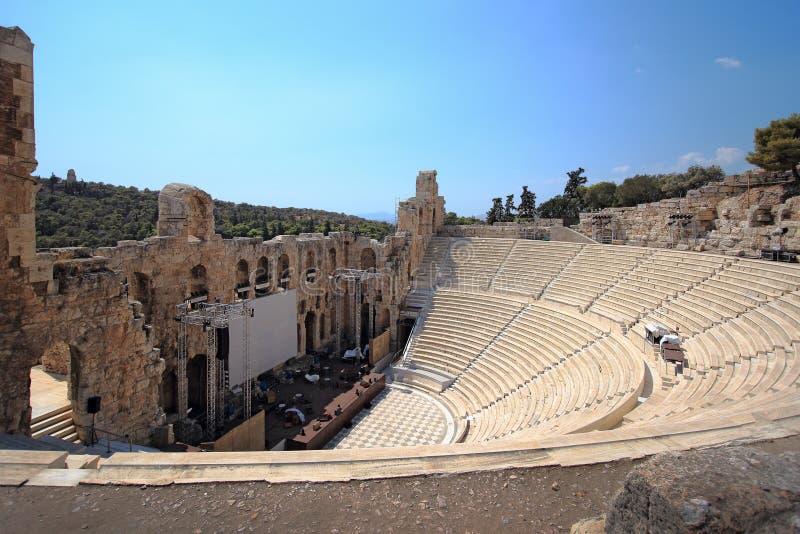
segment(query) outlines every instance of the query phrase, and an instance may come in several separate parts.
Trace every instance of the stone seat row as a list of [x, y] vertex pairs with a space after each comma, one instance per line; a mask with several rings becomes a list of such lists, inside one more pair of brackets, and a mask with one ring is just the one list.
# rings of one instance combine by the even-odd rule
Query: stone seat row
[[579, 428], [611, 426], [623, 415], [608, 419], [608, 414], [617, 406], [621, 397], [637, 392], [642, 386], [644, 370], [640, 360], [636, 356], [636, 351], [629, 349], [627, 340], [605, 337], [543, 374], [486, 409], [474, 414], [474, 429], [467, 438], [476, 441], [507, 436], [528, 428], [537, 431], [547, 428]]
[[691, 357], [688, 366], [701, 372], [719, 368], [739, 358], [752, 358], [761, 353], [769, 352], [778, 347], [785, 347], [800, 341], [800, 302], [796, 294], [789, 294], [763, 306], [751, 310], [729, 321], [707, 330], [686, 341], [686, 350]]
[[780, 348], [753, 358], [730, 362], [723, 368], [694, 376], [675, 385], [663, 401], [648, 407], [643, 406], [630, 413], [631, 426], [635, 428], [654, 423], [662, 423], [679, 420], [686, 421], [706, 417], [720, 417], [728, 415], [738, 415], [764, 408], [773, 408], [784, 399], [797, 399], [800, 376], [800, 362], [797, 343], [793, 343], [789, 348]]
[[692, 263], [686, 258], [673, 258], [656, 253], [631, 271], [592, 304], [590, 310], [608, 318], [626, 324], [631, 324], [639, 319], [650, 310], [654, 309], [667, 299], [675, 297], [708, 278], [724, 265], [724, 260], [710, 261], [699, 263]]
[[[578, 318], [538, 305], [533, 304], [517, 315], [471, 364], [457, 380], [466, 390], [482, 392], [473, 396], [475, 403], [473, 410], [503, 395], [509, 390], [579, 349], [604, 333], [600, 329], [584, 323]], [[425, 357], [428, 361], [447, 357], [441, 354], [437, 356]], [[450, 362], [451, 369], [456, 364]], [[487, 383], [488, 376], [491, 380]]]

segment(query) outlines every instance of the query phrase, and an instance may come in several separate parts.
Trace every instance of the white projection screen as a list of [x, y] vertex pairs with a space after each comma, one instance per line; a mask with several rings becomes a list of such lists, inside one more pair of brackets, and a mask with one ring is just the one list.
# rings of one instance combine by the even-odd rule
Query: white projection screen
[[[292, 289], [250, 300], [253, 316], [249, 319], [248, 330], [251, 375], [254, 377], [297, 355], [296, 290]], [[243, 318], [232, 318], [229, 323], [229, 369], [231, 386], [242, 384], [244, 380], [243, 333]]]

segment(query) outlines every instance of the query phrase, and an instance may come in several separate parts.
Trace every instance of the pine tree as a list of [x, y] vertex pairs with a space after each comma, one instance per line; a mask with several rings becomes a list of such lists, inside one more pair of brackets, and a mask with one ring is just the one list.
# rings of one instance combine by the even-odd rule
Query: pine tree
[[326, 219], [324, 225], [324, 229], [323, 233], [327, 236], [331, 231], [331, 224], [330, 220]]
[[584, 170], [581, 166], [576, 170], [567, 172], [568, 180], [564, 190], [564, 196], [571, 199], [579, 196], [580, 188], [587, 182], [588, 178], [582, 175]]
[[791, 170], [796, 179], [800, 180], [800, 174], [797, 169], [797, 165], [800, 164], [800, 114], [796, 113], [784, 119], [771, 121], [768, 127], [756, 129], [754, 142], [755, 148], [746, 158], [748, 162], [770, 171], [780, 171]]
[[535, 193], [528, 190], [528, 186], [524, 186], [520, 196], [521, 200], [518, 209], [518, 215], [520, 219], [533, 219], [535, 214], [536, 206], [536, 197]]
[[486, 222], [490, 225], [496, 222], [502, 222], [504, 218], [504, 211], [501, 197], [497, 197], [493, 199], [493, 204], [491, 209], [487, 213]]
[[514, 194], [509, 194], [511, 195], [507, 195], [504, 208], [504, 222], [513, 222], [514, 218], [514, 211], [516, 211], [514, 200]]

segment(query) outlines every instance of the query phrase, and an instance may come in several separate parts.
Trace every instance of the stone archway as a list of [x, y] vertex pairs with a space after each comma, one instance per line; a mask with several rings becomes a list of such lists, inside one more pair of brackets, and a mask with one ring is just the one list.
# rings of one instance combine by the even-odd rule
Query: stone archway
[[249, 298], [250, 294], [250, 289], [245, 290], [244, 288], [250, 288], [250, 278], [249, 265], [247, 261], [241, 258], [237, 263], [236, 268], [236, 281], [235, 285], [237, 298]]
[[206, 268], [202, 265], [195, 265], [191, 270], [190, 297], [207, 296], [208, 294], [208, 277]]
[[255, 290], [256, 296], [264, 296], [268, 294], [270, 289], [271, 277], [270, 262], [264, 255], [258, 260], [255, 281], [256, 286]]
[[305, 330], [305, 353], [308, 354], [314, 350], [315, 350], [315, 345], [316, 317], [314, 311], [307, 311], [304, 322]]
[[328, 252], [328, 257], [329, 269], [330, 273], [333, 273], [337, 267], [337, 256], [335, 248], [331, 247]]
[[278, 270], [277, 268], [279, 286], [284, 289], [289, 289], [292, 284], [292, 280], [290, 264], [288, 255], [284, 254], [281, 254], [278, 259]]
[[159, 403], [165, 413], [173, 413], [177, 412], [177, 379], [175, 370], [165, 370], [162, 376], [162, 380], [159, 393]]
[[376, 256], [374, 251], [370, 248], [365, 248], [361, 250], [360, 264], [360, 269], [365, 270], [375, 269], [376, 265]]

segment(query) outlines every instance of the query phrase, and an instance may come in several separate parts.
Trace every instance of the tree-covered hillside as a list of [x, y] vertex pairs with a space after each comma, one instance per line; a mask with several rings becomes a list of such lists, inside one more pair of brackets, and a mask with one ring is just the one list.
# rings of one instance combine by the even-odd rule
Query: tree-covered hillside
[[[77, 246], [114, 246], [118, 240], [140, 240], [156, 234], [158, 191], [119, 186], [99, 182], [67, 181], [52, 175], [49, 179], [42, 179], [42, 187], [37, 195], [36, 208], [37, 248]], [[270, 239], [276, 235], [347, 230], [358, 234], [380, 239], [393, 232], [393, 226], [387, 223], [367, 220], [355, 216], [305, 208], [281, 208], [240, 204], [215, 200], [216, 232], [227, 238], [240, 236]]]

